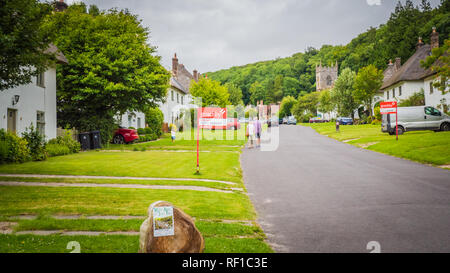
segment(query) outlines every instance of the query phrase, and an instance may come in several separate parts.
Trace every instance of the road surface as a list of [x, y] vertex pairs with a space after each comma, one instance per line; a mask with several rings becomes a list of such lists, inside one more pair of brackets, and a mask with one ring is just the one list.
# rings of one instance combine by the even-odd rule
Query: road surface
[[245, 149], [241, 158], [245, 184], [258, 214], [258, 220], [268, 237], [268, 241], [277, 252], [371, 252], [367, 248], [368, 242], [375, 241], [379, 244], [381, 252], [450, 252], [450, 171], [425, 165], [363, 149], [322, 136], [309, 127], [282, 125], [280, 129], [280, 146], [275, 152], [264, 152], [254, 149]]

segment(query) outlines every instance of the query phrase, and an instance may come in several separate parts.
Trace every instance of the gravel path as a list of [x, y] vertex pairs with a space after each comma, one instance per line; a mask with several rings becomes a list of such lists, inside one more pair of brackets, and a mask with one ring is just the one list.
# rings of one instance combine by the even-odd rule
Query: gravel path
[[153, 189], [176, 190], [184, 190], [205, 191], [214, 192], [229, 193], [233, 193], [233, 191], [216, 189], [211, 188], [207, 187], [195, 186], [179, 186], [157, 185], [153, 185], [131, 184], [108, 184], [86, 183], [70, 183], [48, 182], [22, 182], [4, 181], [0, 181], [0, 186], [32, 186], [55, 187], [96, 187], [119, 188], [147, 189]]
[[163, 180], [168, 181], [166, 180], [173, 181], [192, 181], [209, 182], [213, 182], [227, 184], [232, 185], [236, 184], [235, 182], [225, 181], [220, 180], [189, 178], [167, 178], [145, 177], [131, 177], [125, 176], [121, 177], [113, 176], [97, 176], [75, 175], [55, 175], [33, 174], [0, 174], [0, 177], [19, 177], [42, 178], [62, 178], [85, 179], [114, 179], [121, 180], [125, 179], [134, 180]]

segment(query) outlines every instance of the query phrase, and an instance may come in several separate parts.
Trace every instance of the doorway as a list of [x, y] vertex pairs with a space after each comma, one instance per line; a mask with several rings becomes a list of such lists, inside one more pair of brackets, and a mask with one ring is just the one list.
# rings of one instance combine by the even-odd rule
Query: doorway
[[15, 109], [7, 109], [7, 130], [10, 132], [16, 133], [17, 123], [17, 110]]

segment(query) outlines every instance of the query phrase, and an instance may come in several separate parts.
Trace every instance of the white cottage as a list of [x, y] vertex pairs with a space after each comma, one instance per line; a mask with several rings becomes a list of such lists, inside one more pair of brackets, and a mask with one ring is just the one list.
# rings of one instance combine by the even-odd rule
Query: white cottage
[[[56, 64], [33, 79], [31, 83], [2, 91], [0, 91], [0, 128], [16, 133], [20, 136], [31, 124], [43, 134], [47, 140], [57, 137], [56, 93]], [[51, 53], [56, 53], [57, 63], [68, 63], [66, 58], [53, 44], [46, 50]]]
[[423, 91], [425, 98], [425, 105], [431, 106], [443, 110], [450, 102], [450, 94], [448, 93], [444, 95], [440, 91], [433, 88], [432, 83], [438, 80], [435, 72], [431, 71], [431, 69], [424, 69], [421, 65], [421, 61], [427, 58], [431, 54], [431, 50], [439, 46], [439, 37], [434, 27], [431, 36], [431, 45], [424, 44], [420, 37], [416, 47], [416, 52], [402, 65], [400, 65], [400, 59], [397, 57], [395, 65], [389, 64], [388, 68], [385, 71], [385, 76], [381, 91], [383, 94], [384, 101], [400, 101], [409, 97], [415, 93]]

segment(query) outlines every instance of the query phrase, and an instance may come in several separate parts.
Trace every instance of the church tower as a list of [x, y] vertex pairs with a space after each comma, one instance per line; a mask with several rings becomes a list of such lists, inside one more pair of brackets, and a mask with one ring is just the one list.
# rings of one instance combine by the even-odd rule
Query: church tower
[[338, 63], [336, 60], [335, 66], [328, 67], [324, 66], [322, 66], [322, 62], [320, 60], [320, 64], [316, 66], [316, 91], [320, 91], [332, 88], [338, 76]]

